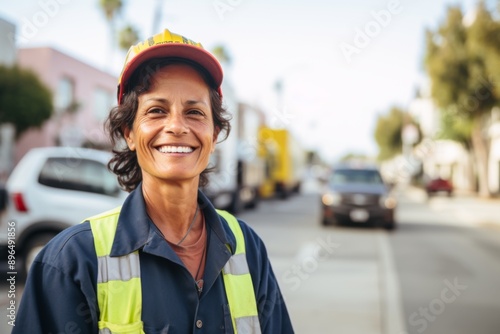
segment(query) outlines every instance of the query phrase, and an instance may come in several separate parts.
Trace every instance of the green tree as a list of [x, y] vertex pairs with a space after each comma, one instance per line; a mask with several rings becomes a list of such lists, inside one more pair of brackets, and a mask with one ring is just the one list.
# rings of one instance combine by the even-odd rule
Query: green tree
[[45, 86], [33, 72], [17, 66], [11, 67], [0, 66], [0, 123], [9, 123], [13, 124], [16, 130], [16, 136], [18, 137], [26, 130], [31, 127], [40, 127], [46, 120], [50, 118], [53, 110], [52, 94], [49, 88]]
[[438, 135], [438, 139], [450, 139], [460, 143], [468, 150], [472, 149], [471, 137], [472, 129], [472, 122], [468, 119], [449, 112], [440, 112], [441, 129]]
[[229, 53], [227, 49], [224, 45], [216, 45], [212, 50], [212, 52], [221, 63], [224, 63], [230, 65], [232, 61], [232, 58]]
[[391, 158], [402, 152], [402, 139], [401, 135], [404, 122], [404, 118], [405, 112], [397, 107], [392, 107], [387, 115], [379, 115], [377, 121], [374, 134], [376, 142], [379, 148], [378, 160], [386, 160]]
[[106, 18], [108, 22], [113, 22], [118, 14], [120, 13], [123, 7], [123, 1], [121, 0], [100, 0], [99, 3], [100, 8], [102, 9]]
[[431, 81], [431, 96], [442, 112], [443, 126], [443, 133], [450, 138], [459, 140], [472, 149], [479, 181], [479, 191], [482, 196], [490, 196], [487, 179], [487, 166], [489, 145], [485, 130], [492, 107], [499, 104], [499, 88], [495, 83], [494, 69], [497, 65], [500, 54], [496, 49], [498, 45], [496, 34], [500, 31], [499, 26], [485, 6], [483, 2], [479, 2], [472, 22], [465, 20], [460, 7], [450, 7], [445, 20], [436, 31], [427, 30], [426, 35], [427, 46], [425, 60], [425, 66]]
[[131, 46], [135, 44], [139, 41], [139, 34], [137, 30], [132, 26], [128, 25], [126, 26], [120, 30], [119, 35], [119, 45], [120, 49], [127, 51], [130, 47]]

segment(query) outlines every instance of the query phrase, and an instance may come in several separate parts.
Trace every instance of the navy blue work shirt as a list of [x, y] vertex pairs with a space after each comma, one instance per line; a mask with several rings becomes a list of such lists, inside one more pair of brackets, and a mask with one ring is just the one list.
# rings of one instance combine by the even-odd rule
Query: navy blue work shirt
[[[199, 333], [233, 333], [232, 324], [221, 271], [231, 254], [226, 245], [234, 252], [236, 242], [233, 233], [201, 191], [198, 195], [198, 201], [206, 218], [208, 243], [203, 292], [199, 295], [193, 278], [180, 259], [147, 216], [141, 187], [137, 187], [125, 200], [119, 219], [111, 256], [121, 256], [139, 249], [142, 290], [142, 319], [146, 334]], [[64, 230], [49, 242], [36, 258], [29, 273], [12, 334], [57, 334], [61, 333], [74, 334], [98, 333], [99, 312], [96, 299], [97, 261], [90, 225], [88, 221]], [[239, 220], [245, 238], [247, 259], [256, 295], [259, 318], [263, 334], [294, 333], [285, 304], [262, 241], [248, 225]]]

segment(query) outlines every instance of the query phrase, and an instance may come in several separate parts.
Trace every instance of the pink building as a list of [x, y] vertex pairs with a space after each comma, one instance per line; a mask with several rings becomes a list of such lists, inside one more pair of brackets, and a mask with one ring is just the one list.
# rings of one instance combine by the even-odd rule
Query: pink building
[[51, 119], [47, 121], [38, 129], [34, 128], [27, 131], [20, 137], [15, 146], [14, 153], [14, 165], [30, 148], [45, 146], [81, 146], [105, 148], [109, 148], [109, 143], [103, 131], [103, 124], [111, 107], [115, 105], [116, 97], [117, 77], [102, 71], [49, 47], [19, 49], [17, 61], [21, 67], [31, 69], [38, 74], [40, 78], [53, 92], [54, 104], [54, 110]]

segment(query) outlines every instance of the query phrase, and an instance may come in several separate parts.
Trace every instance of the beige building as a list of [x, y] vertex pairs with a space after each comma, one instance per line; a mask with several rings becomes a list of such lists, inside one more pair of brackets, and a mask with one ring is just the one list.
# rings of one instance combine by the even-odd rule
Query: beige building
[[488, 180], [489, 188], [492, 194], [500, 195], [500, 109], [496, 108], [492, 112], [491, 125], [489, 129], [490, 147], [489, 161], [488, 170]]

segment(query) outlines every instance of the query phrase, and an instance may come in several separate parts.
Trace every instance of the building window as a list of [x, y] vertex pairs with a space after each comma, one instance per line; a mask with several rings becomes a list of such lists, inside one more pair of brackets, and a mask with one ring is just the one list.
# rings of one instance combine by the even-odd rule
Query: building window
[[58, 83], [55, 100], [55, 104], [56, 112], [61, 113], [59, 112], [64, 112], [70, 110], [74, 104], [75, 100], [74, 95], [74, 81], [70, 78], [66, 77], [62, 77]]
[[94, 114], [98, 120], [103, 120], [107, 117], [112, 106], [113, 106], [114, 100], [113, 94], [106, 90], [101, 88], [96, 88], [94, 92]]

